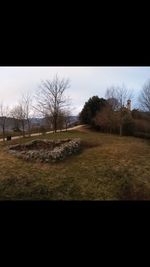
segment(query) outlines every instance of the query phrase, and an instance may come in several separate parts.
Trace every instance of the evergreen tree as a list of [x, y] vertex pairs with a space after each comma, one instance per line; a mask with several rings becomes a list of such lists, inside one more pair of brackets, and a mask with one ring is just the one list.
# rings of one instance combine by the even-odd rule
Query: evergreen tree
[[86, 102], [85, 103], [85, 104], [79, 116], [81, 123], [88, 124], [93, 126], [94, 124], [94, 120], [93, 120], [95, 117], [97, 112], [99, 112], [106, 106], [107, 102], [105, 99], [101, 98], [98, 97], [98, 96], [94, 96], [92, 97]]

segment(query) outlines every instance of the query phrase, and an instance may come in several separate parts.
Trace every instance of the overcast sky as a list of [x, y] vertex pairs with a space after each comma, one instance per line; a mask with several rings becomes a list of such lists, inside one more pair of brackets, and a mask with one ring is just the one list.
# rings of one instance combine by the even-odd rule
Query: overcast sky
[[7, 105], [11, 107], [15, 105], [23, 92], [29, 91], [34, 93], [40, 84], [41, 80], [48, 79], [52, 79], [56, 73], [61, 77], [69, 78], [71, 86], [67, 89], [66, 93], [72, 100], [72, 106], [74, 109], [74, 115], [78, 114], [81, 110], [84, 104], [88, 99], [94, 95], [98, 95], [100, 97], [105, 97], [105, 92], [107, 88], [113, 85], [116, 86], [124, 84], [127, 88], [133, 90], [135, 97], [133, 102], [136, 103], [136, 98], [139, 92], [143, 85], [150, 77], [150, 67], [0, 67], [0, 101]]

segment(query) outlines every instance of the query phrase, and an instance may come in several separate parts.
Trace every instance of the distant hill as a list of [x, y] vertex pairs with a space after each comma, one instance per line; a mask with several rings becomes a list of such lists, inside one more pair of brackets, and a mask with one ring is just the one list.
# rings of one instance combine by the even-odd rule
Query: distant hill
[[[33, 125], [39, 125], [40, 126], [45, 125], [46, 121], [46, 119], [44, 118], [32, 118], [31, 123]], [[70, 116], [69, 118], [70, 124], [72, 124], [78, 121], [78, 116]]]
[[[6, 126], [5, 127], [6, 131], [12, 131], [12, 130], [14, 127], [14, 119], [12, 118], [7, 118], [6, 121]], [[2, 123], [3, 119], [4, 118], [0, 117], [0, 132], [2, 132]]]
[[71, 124], [77, 122], [78, 120], [78, 116], [70, 116], [69, 119]]
[[[12, 132], [13, 132], [13, 131], [17, 124], [20, 128], [21, 130], [21, 125], [20, 121], [13, 118], [7, 118], [6, 121], [5, 131]], [[38, 127], [45, 126], [47, 123], [45, 118], [32, 118], [31, 121], [31, 127]], [[70, 116], [69, 121], [69, 125], [72, 125], [78, 121], [78, 116]], [[3, 118], [1, 116], [0, 118], [0, 132], [2, 132], [2, 122]], [[26, 129], [27, 127], [27, 123], [25, 127]]]

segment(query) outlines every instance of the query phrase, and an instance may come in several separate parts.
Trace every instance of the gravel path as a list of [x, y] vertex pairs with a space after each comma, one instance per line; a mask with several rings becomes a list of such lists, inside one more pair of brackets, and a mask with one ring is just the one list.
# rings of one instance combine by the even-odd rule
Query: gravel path
[[[77, 126], [66, 129], [69, 131], [70, 130], [75, 130], [81, 128], [83, 128], [81, 127], [85, 125], [79, 125]], [[15, 136], [10, 139], [12, 140], [19, 139], [20, 138], [24, 138], [21, 136]], [[39, 136], [43, 134], [41, 133], [35, 133], [30, 135], [31, 137], [35, 136]], [[46, 134], [49, 134], [54, 132], [52, 131], [48, 131], [50, 132], [46, 132]], [[1, 138], [0, 141], [1, 142], [4, 140]], [[67, 131], [65, 129], [64, 130], [60, 130], [63, 131]], [[59, 130], [56, 132], [60, 132], [61, 131]]]

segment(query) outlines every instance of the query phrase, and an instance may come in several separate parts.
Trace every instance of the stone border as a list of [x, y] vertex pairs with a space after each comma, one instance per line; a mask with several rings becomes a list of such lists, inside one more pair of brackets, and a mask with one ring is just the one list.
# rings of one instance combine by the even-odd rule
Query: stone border
[[[70, 139], [48, 140], [44, 139], [44, 140], [40, 139], [31, 141], [25, 144], [18, 145], [20, 144], [9, 146], [8, 149], [9, 153], [10, 153], [18, 157], [29, 161], [38, 160], [41, 162], [53, 162], [60, 161], [64, 159], [70, 155], [74, 154], [80, 151], [81, 147], [81, 141], [78, 137], [74, 139]], [[41, 147], [45, 146], [44, 147], [44, 148]]]

